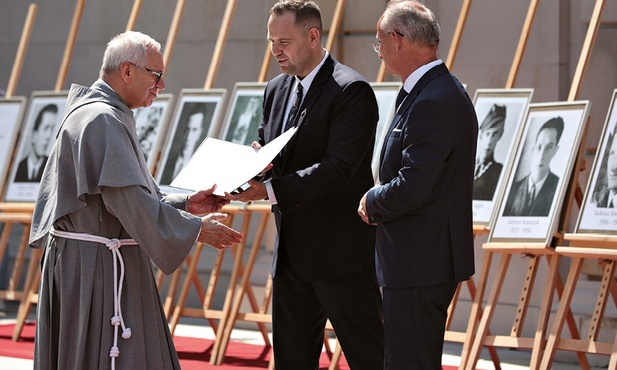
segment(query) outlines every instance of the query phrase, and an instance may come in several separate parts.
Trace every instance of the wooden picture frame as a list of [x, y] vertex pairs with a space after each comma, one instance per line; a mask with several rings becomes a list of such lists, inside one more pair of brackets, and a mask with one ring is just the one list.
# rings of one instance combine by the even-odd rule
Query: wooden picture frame
[[266, 83], [249, 83], [237, 82], [234, 87], [225, 117], [220, 137], [220, 139], [244, 145], [251, 145], [252, 142], [258, 140], [258, 129], [262, 119], [264, 91]]
[[154, 173], [160, 154], [161, 148], [165, 140], [169, 119], [171, 102], [173, 98], [173, 94], [159, 94], [157, 98], [151, 106], [134, 109], [133, 112], [136, 123], [136, 135], [143, 152], [150, 172]]
[[[509, 174], [506, 190], [501, 200], [498, 214], [490, 228], [488, 242], [535, 242], [549, 245], [556, 228], [562, 206], [579, 149], [588, 116], [589, 101], [575, 101], [573, 102], [536, 103], [530, 104], [521, 139], [518, 146], [513, 167]], [[537, 180], [538, 189], [530, 185]], [[530, 190], [534, 190], [534, 196], [529, 196]]]
[[179, 171], [189, 161], [190, 157], [206, 137], [214, 137], [217, 132], [227, 89], [182, 89], [179, 96], [167, 136], [167, 140], [162, 150], [162, 155], [156, 171], [156, 179], [162, 191], [167, 192], [173, 191], [169, 186]]
[[23, 123], [23, 117], [25, 110], [27, 99], [24, 97], [14, 97], [8, 98], [2, 97], [0, 100], [0, 194], [3, 194], [7, 180], [10, 167], [15, 153], [17, 140]]
[[[18, 146], [11, 168], [4, 194], [4, 202], [32, 202], [36, 200], [40, 181], [40, 177], [47, 161], [48, 156], [55, 142], [57, 133], [64, 118], [66, 101], [68, 96], [68, 91], [53, 92], [43, 91], [34, 91], [29, 101], [26, 118], [23, 124]], [[28, 169], [29, 164], [36, 162], [36, 168]]]
[[399, 82], [374, 82], [370, 84], [375, 94], [378, 105], [379, 113], [379, 119], [376, 130], [375, 141], [371, 165], [374, 179], [376, 184], [379, 180], [379, 170], [381, 154], [383, 143], [395, 113], [396, 107], [396, 97], [403, 84]]
[[575, 233], [592, 233], [617, 234], [617, 205], [613, 195], [617, 186], [617, 142], [616, 138], [617, 128], [617, 88], [613, 92], [602, 134], [595, 157], [576, 226]]
[[503, 194], [506, 176], [511, 170], [514, 154], [521, 136], [523, 124], [528, 112], [534, 89], [477, 89], [473, 100], [478, 120], [478, 136], [475, 168], [474, 173], [473, 224], [488, 226], [496, 214], [497, 206]]

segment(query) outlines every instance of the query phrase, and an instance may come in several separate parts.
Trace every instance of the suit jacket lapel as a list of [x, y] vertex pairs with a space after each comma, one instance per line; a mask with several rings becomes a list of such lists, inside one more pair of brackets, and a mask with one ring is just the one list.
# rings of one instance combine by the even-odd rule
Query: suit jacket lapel
[[276, 137], [280, 135], [283, 126], [285, 122], [285, 113], [288, 102], [290, 95], [290, 91], [293, 87], [294, 77], [292, 76], [287, 76], [287, 77], [281, 88], [275, 92], [275, 95], [272, 109], [273, 113], [272, 121], [274, 124], [272, 128], [268, 134], [267, 142], [273, 141]]
[[[302, 126], [308, 122], [308, 113], [317, 101], [326, 85], [326, 83], [332, 74], [336, 61], [329, 55], [317, 73], [299, 108], [299, 115], [297, 118], [296, 125], [298, 128], [298, 132], [290, 139], [285, 148], [285, 154], [290, 153], [294, 144], [298, 139]], [[283, 166], [287, 162], [288, 154], [283, 159]], [[291, 82], [287, 88], [291, 89]], [[293, 77], [289, 79], [293, 82]]]
[[382, 145], [380, 156], [380, 169], [383, 164], [384, 156], [388, 140], [393, 130], [400, 125], [402, 117], [406, 116], [414, 101], [425, 86], [436, 77], [449, 72], [446, 66], [442, 63], [432, 68], [424, 74], [409, 93], [397, 111], [384, 138], [384, 145]]

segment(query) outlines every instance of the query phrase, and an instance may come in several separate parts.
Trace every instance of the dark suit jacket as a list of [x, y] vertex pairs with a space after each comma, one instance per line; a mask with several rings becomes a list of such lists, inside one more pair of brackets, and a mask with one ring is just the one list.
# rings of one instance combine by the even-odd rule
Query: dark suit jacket
[[560, 178], [551, 172], [550, 171], [542, 187], [538, 192], [530, 207], [524, 207], [524, 201], [527, 190], [526, 185], [528, 181], [529, 175], [513, 184], [509, 194], [505, 209], [504, 210], [504, 216], [548, 216], [553, 200], [556, 189]]
[[502, 164], [498, 163], [491, 159], [491, 164], [482, 175], [477, 178], [474, 182], [473, 200], [492, 200], [495, 192], [496, 188], [503, 166]]
[[596, 207], [601, 208], [614, 208], [609, 206], [610, 191], [608, 188], [606, 184], [605, 183], [602, 187], [593, 194], [592, 202], [596, 204]]
[[383, 287], [415, 287], [456, 282], [468, 279], [474, 272], [472, 217], [473, 174], [474, 170], [478, 124], [473, 105], [460, 82], [451, 74], [443, 63], [429, 70], [416, 84], [396, 114], [386, 136], [381, 155], [380, 174], [382, 186], [372, 189], [367, 196], [367, 210], [370, 221], [378, 223], [376, 245], [378, 261], [378, 279]]
[[[378, 119], [378, 109], [373, 90], [365, 79], [358, 73], [329, 56], [318, 72], [301, 104], [297, 122], [298, 130], [284, 150], [284, 157], [279, 156], [273, 161], [274, 167], [271, 172], [271, 182], [279, 206], [274, 208], [279, 232], [283, 234], [290, 261], [295, 271], [301, 278], [310, 281], [332, 278], [374, 268], [374, 227], [365, 224], [357, 214], [357, 207], [362, 196], [373, 184], [371, 161], [376, 126]], [[262, 145], [271, 141], [279, 135], [294, 77], [281, 74], [268, 83], [265, 90], [263, 121], [259, 129], [259, 137]]]
[[17, 182], [40, 182], [42, 177], [43, 171], [45, 167], [48, 157], [44, 157], [43, 163], [41, 165], [35, 178], [35, 179], [31, 180], [29, 179], [28, 158], [25, 158], [19, 162], [14, 181]]

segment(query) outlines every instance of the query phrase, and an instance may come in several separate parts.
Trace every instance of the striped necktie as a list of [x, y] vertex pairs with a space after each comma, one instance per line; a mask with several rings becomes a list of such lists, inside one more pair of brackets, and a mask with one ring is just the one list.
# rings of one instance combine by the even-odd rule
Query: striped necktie
[[298, 83], [297, 86], [295, 99], [292, 106], [290, 110], [284, 127], [284, 131], [286, 131], [291, 127], [295, 125], [295, 121], [298, 110], [302, 100], [302, 92], [303, 88], [301, 83]]

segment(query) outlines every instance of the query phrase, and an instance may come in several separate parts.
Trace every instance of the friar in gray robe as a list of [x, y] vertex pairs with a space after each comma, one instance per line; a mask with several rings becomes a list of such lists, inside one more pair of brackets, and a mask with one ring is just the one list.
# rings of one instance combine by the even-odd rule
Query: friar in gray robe
[[[33, 248], [44, 248], [41, 284], [39, 293], [34, 369], [110, 369], [168, 369], [180, 369], [179, 362], [160, 300], [152, 269], [152, 261], [167, 275], [180, 266], [196, 241], [204, 241], [202, 234], [211, 226], [227, 234], [237, 232], [213, 221], [208, 227], [204, 219], [179, 209], [187, 208], [187, 196], [163, 196], [149, 172], [135, 132], [135, 121], [125, 97], [111, 87], [126, 88], [100, 79], [90, 87], [72, 85], [68, 97], [66, 115], [44, 172], [33, 216], [30, 243]], [[124, 282], [120, 283], [121, 294], [114, 294], [114, 284], [118, 284], [119, 265], [111, 247], [105, 243], [73, 238], [77, 233], [117, 240], [135, 240], [119, 249], [124, 266]], [[120, 74], [153, 85], [157, 89], [164, 88], [164, 82], [134, 67], [139, 61], [122, 62]], [[148, 50], [146, 62], [163, 64], [159, 49]], [[236, 236], [226, 240], [223, 244], [233, 244], [239, 240]], [[54, 232], [66, 233], [69, 237], [55, 236]]]

